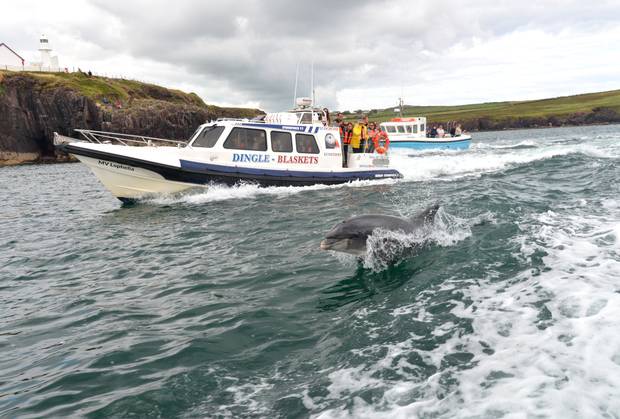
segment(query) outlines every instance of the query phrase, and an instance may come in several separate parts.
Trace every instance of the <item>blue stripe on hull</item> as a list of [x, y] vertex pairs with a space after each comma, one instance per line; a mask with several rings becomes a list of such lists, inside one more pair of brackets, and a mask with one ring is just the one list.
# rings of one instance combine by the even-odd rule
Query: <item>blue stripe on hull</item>
[[394, 141], [390, 142], [389, 148], [422, 150], [433, 149], [454, 149], [461, 150], [468, 149], [470, 145], [471, 140], [447, 141], [444, 140], [440, 141], [400, 141], [398, 142]]
[[180, 164], [183, 169], [198, 171], [210, 171], [233, 174], [266, 176], [283, 178], [292, 177], [314, 179], [326, 178], [349, 179], [353, 180], [358, 179], [371, 179], [387, 177], [403, 177], [398, 171], [393, 169], [379, 169], [359, 171], [351, 171], [333, 172], [284, 170], [230, 166], [217, 165], [180, 159]]

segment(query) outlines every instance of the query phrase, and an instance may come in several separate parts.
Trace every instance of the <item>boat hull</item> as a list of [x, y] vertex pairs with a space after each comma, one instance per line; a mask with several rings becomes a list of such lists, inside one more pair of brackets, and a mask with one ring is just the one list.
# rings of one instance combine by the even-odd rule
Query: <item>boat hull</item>
[[76, 158], [89, 167], [93, 173], [106, 188], [116, 197], [120, 199], [124, 202], [130, 202], [137, 199], [160, 194], [165, 194], [176, 193], [194, 187], [195, 185], [182, 182], [168, 180], [156, 171], [143, 168], [136, 165], [132, 165], [127, 162], [119, 164], [118, 159], [101, 157], [97, 158], [75, 154]]
[[470, 148], [471, 139], [470, 137], [461, 139], [457, 139], [458, 137], [451, 139], [439, 139], [435, 140], [431, 139], [423, 140], [392, 140], [389, 147], [399, 149], [427, 150], [432, 149], [443, 149], [464, 150]]
[[244, 167], [217, 165], [181, 159], [178, 166], [171, 165], [69, 144], [59, 146], [64, 151], [73, 155], [88, 166], [109, 191], [118, 198], [125, 202], [154, 195], [179, 192], [189, 188], [215, 183], [221, 183], [231, 185], [239, 183], [254, 183], [263, 186], [305, 186], [317, 184], [339, 184], [359, 180], [375, 180], [403, 177], [397, 170], [385, 169], [333, 172], [278, 170], [261, 169]]

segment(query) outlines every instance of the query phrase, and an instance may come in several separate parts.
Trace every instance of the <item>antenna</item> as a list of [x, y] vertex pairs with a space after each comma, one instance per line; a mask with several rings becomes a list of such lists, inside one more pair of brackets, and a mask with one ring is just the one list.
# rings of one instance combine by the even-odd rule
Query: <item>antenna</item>
[[312, 61], [311, 68], [311, 90], [312, 106], [316, 105], [315, 104], [315, 100], [314, 81], [314, 61]]
[[297, 93], [298, 82], [299, 68], [299, 63], [298, 61], [296, 68], [295, 81], [294, 92], [293, 103], [293, 107], [297, 106], [296, 105]]

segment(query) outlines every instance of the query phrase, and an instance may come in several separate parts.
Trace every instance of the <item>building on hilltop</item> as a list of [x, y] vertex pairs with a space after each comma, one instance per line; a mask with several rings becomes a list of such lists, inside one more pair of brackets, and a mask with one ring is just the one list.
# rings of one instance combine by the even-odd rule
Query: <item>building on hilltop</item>
[[[61, 71], [58, 60], [58, 56], [51, 56], [52, 49], [48, 39], [45, 35], [42, 35], [39, 40], [39, 44], [40, 62], [32, 62], [26, 63], [22, 57], [4, 43], [0, 43], [0, 69], [16, 71], [35, 71], [56, 72]], [[66, 68], [64, 71], [68, 71]]]
[[0, 69], [11, 69], [16, 68], [23, 69], [25, 64], [25, 60], [5, 43], [0, 43]]
[[48, 39], [45, 35], [41, 35], [39, 42], [39, 49], [41, 61], [36, 63], [32, 63], [33, 66], [39, 67], [39, 71], [59, 71], [58, 56], [52, 56], [51, 53], [52, 49]]

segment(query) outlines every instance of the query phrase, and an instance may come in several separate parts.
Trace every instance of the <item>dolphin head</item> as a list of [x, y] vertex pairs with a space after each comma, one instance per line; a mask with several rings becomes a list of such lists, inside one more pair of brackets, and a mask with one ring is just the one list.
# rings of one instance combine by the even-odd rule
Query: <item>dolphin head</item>
[[361, 226], [357, 219], [353, 218], [348, 220], [343, 221], [330, 230], [320, 244], [321, 250], [329, 250], [352, 254], [358, 256], [363, 256], [366, 252], [366, 244], [368, 237], [373, 232], [367, 227]]

